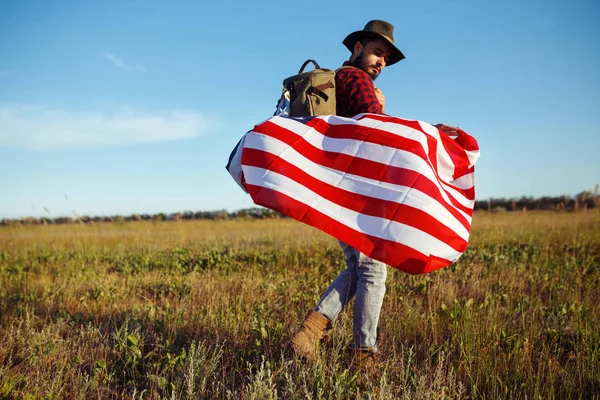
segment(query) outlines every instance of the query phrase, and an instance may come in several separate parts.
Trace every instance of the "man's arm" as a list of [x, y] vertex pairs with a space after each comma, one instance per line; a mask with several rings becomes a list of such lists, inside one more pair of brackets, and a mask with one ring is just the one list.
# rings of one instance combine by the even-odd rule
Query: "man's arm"
[[385, 97], [379, 88], [375, 88], [375, 93], [378, 100], [381, 106], [382, 113], [385, 113]]
[[453, 127], [441, 123], [434, 125], [437, 128], [447, 134], [451, 136], [457, 136], [459, 133], [460, 128], [458, 127]]

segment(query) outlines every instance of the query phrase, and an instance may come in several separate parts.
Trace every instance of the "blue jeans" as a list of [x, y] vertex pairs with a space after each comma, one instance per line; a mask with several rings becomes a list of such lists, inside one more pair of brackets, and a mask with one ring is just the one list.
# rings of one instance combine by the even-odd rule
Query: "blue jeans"
[[386, 264], [370, 258], [343, 242], [339, 241], [345, 255], [346, 267], [335, 279], [322, 296], [315, 310], [327, 317], [330, 321], [334, 321], [343, 308], [356, 296], [354, 307], [353, 332], [354, 347], [371, 348], [376, 352], [377, 326], [385, 292], [385, 283], [387, 275], [387, 268]]

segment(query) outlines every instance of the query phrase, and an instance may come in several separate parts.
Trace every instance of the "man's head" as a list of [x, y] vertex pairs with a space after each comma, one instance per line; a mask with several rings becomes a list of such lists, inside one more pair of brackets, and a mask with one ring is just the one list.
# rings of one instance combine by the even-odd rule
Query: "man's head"
[[374, 80], [386, 65], [390, 66], [405, 58], [403, 54], [394, 44], [393, 32], [394, 28], [392, 24], [379, 20], [372, 20], [367, 23], [363, 30], [354, 32], [350, 34], [344, 39], [343, 43], [351, 52], [350, 63], [368, 73]]
[[349, 61], [355, 67], [364, 71], [374, 80], [378, 77], [382, 70], [387, 64], [392, 51], [392, 46], [385, 40], [378, 38], [372, 38], [370, 39], [363, 39], [354, 43], [352, 54]]

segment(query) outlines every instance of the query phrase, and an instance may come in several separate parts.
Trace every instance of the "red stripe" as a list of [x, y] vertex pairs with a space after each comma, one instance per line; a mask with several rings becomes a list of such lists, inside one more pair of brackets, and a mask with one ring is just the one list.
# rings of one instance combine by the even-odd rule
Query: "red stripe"
[[412, 274], [421, 274], [430, 272], [450, 265], [451, 261], [437, 257], [425, 255], [405, 245], [358, 232], [297, 200], [276, 191], [259, 186], [247, 185], [248, 191], [256, 204], [278, 211], [297, 220], [321, 230], [333, 236], [358, 249], [369, 257], [382, 261], [393, 267]]
[[305, 187], [324, 198], [342, 207], [367, 215], [394, 221], [416, 228], [440, 240], [459, 252], [464, 252], [468, 243], [452, 230], [427, 213], [414, 207], [386, 200], [371, 197], [342, 189], [323, 182], [290, 163], [270, 153], [249, 148], [243, 150], [242, 164], [246, 166], [253, 166], [275, 172], [285, 176]]
[[[469, 169], [470, 161], [465, 151], [479, 151], [478, 142], [471, 136], [465, 132], [459, 129], [459, 134], [454, 140], [450, 136], [436, 128], [439, 133], [442, 145], [450, 157], [454, 165], [453, 180], [466, 174], [466, 169]], [[419, 121], [413, 120], [406, 120], [401, 118], [382, 115], [370, 114], [357, 119], [359, 121], [366, 118], [377, 120], [383, 122], [389, 122], [407, 126], [420, 132], [426, 135], [429, 147], [429, 158], [433, 164], [436, 175], [439, 179], [437, 168], [437, 150], [438, 140], [423, 129]], [[450, 181], [445, 183], [462, 193], [470, 200], [475, 200], [473, 189], [463, 189], [453, 185]]]
[[437, 148], [438, 144], [436, 139], [422, 131], [418, 121], [408, 121], [397, 119], [393, 121], [387, 118], [380, 121], [385, 122], [393, 122], [399, 125], [403, 125], [416, 130], [422, 133], [427, 141], [428, 153], [425, 150], [420, 142], [416, 140], [398, 135], [386, 130], [373, 127], [356, 124], [343, 124], [339, 125], [335, 124], [329, 125], [325, 120], [318, 118], [312, 118], [303, 123], [323, 135], [331, 138], [356, 140], [385, 146], [411, 152], [422, 159], [427, 163], [431, 165], [436, 178], [440, 179], [437, 168]]
[[[469, 188], [465, 189], [462, 189], [458, 188], [459, 191], [464, 194], [470, 199], [474, 199], [475, 197], [475, 189], [474, 185]], [[470, 166], [472, 167], [466, 169], [459, 175], [455, 176], [455, 180], [465, 175], [470, 174], [474, 172], [474, 166]], [[450, 185], [454, 188], [456, 186]]]
[[[470, 199], [474, 199], [475, 197], [475, 192], [474, 187], [469, 188], [467, 189], [463, 189], [457, 188], [451, 185], [449, 186], [451, 186], [462, 193], [466, 195], [466, 197]], [[471, 208], [468, 214], [468, 215], [472, 216], [472, 211]], [[449, 191], [445, 190], [446, 193], [448, 193], [448, 192]], [[448, 194], [448, 196], [452, 196], [449, 194]]]
[[386, 130], [374, 128], [357, 124], [330, 125], [324, 120], [316, 118], [305, 121], [304, 125], [309, 126], [324, 136], [337, 139], [351, 139], [398, 149], [409, 151], [423, 159], [424, 161], [428, 161], [428, 156], [420, 142], [416, 140], [395, 134]]
[[308, 159], [319, 165], [382, 182], [411, 187], [428, 195], [443, 206], [468, 230], [470, 225], [466, 219], [455, 207], [472, 216], [472, 209], [457, 202], [452, 196], [447, 195], [454, 208], [443, 198], [440, 189], [425, 176], [417, 172], [339, 153], [321, 150], [293, 132], [267, 121], [259, 126], [255, 127], [254, 131], [284, 142]]
[[465, 132], [459, 128], [459, 130], [458, 128], [459, 134], [455, 141], [458, 144], [463, 148], [468, 151], [479, 151], [479, 148], [477, 140], [472, 136]]
[[424, 159], [431, 163], [436, 176], [439, 180], [437, 161], [437, 149], [438, 143], [437, 139], [430, 135], [422, 129], [420, 122], [416, 120], [408, 120], [396, 117], [392, 117], [385, 115], [369, 114], [357, 119], [359, 121], [366, 118], [377, 120], [381, 122], [389, 122], [409, 127], [423, 134], [427, 140], [428, 146], [428, 153]]
[[470, 161], [467, 156], [464, 149], [460, 146], [452, 139], [446, 134], [440, 131], [440, 135], [442, 142], [442, 144], [450, 158], [451, 158], [454, 165], [453, 180], [462, 175], [463, 175], [465, 170], [469, 168]]
[[[454, 170], [453, 177], [455, 179], [466, 174], [465, 169], [469, 169], [470, 160], [465, 151], [479, 151], [479, 146], [476, 139], [461, 129], [458, 130], [458, 136], [454, 139], [438, 129], [442, 141], [442, 145], [454, 163]], [[427, 141], [429, 145], [429, 153], [431, 161], [433, 162], [437, 172], [437, 158], [432, 151], [431, 140], [437, 144], [437, 139], [424, 131], [419, 121], [402, 119], [402, 118], [386, 116], [386, 115], [369, 114], [361, 117], [357, 121], [367, 118], [383, 122], [390, 122], [407, 126], [420, 132], [427, 136]], [[465, 190], [454, 186], [450, 182], [446, 182], [451, 186], [460, 191]], [[305, 124], [311, 126], [315, 123], [311, 120]], [[474, 196], [468, 199], [475, 200]]]
[[[254, 132], [265, 134], [283, 141], [293, 147], [298, 140], [306, 141], [295, 133], [269, 120], [254, 128]], [[430, 154], [433, 154], [430, 160], [427, 156], [421, 157], [425, 162], [429, 164], [433, 163], [432, 170], [437, 179], [448, 184], [459, 192], [463, 192], [463, 189], [455, 187], [441, 179], [435, 167], [437, 166], [437, 140], [431, 136], [426, 134]], [[307, 122], [313, 121], [314, 127], [320, 127], [316, 131], [326, 136], [327, 129], [330, 125], [321, 119], [313, 118]], [[450, 203], [464, 212], [471, 216], [472, 214], [472, 209], [464, 206], [453, 197], [453, 195], [442, 189], [450, 199]], [[424, 153], [422, 146], [416, 141], [407, 139], [406, 143], [410, 145], [406, 148], [392, 147], [411, 152], [418, 148], [423, 155]], [[361, 131], [376, 132], [377, 130], [367, 127], [362, 127], [358, 125], [343, 125], [341, 131], [350, 127], [354, 128], [347, 131]], [[306, 142], [309, 147], [315, 148], [312, 144]], [[471, 200], [475, 198], [466, 196], [464, 196]], [[382, 132], [387, 132], [387, 135], [393, 135], [388, 132], [379, 130]], [[414, 120], [409, 122], [414, 124]], [[388, 167], [392, 169], [398, 167]], [[388, 166], [380, 163], [387, 168]], [[284, 135], [287, 139], [283, 139]], [[439, 192], [441, 190], [435, 189]], [[418, 156], [418, 154], [412, 153]]]
[[[424, 131], [418, 121], [413, 121], [381, 116], [377, 118], [371, 118], [375, 115], [370, 115], [371, 119], [375, 119], [384, 122], [390, 122], [405, 126], [418, 131], [424, 135], [428, 144], [428, 154], [419, 141], [395, 134], [383, 129], [373, 128], [356, 124], [329, 125], [325, 120], [318, 118], [312, 118], [305, 121], [299, 119], [298, 122], [310, 127], [324, 136], [337, 139], [351, 139], [408, 151], [418, 156], [426, 162], [430, 164], [437, 179], [444, 182], [451, 187], [460, 192], [469, 200], [474, 200], [474, 189], [463, 189], [446, 181], [439, 176], [437, 161], [438, 140]], [[446, 134], [438, 130], [442, 139], [442, 145], [448, 153], [454, 164], [453, 179], [464, 175], [463, 169], [468, 166], [470, 162], [463, 148]], [[444, 189], [448, 196], [453, 195]], [[274, 122], [267, 121], [277, 126]], [[463, 135], [469, 136], [461, 131]]]

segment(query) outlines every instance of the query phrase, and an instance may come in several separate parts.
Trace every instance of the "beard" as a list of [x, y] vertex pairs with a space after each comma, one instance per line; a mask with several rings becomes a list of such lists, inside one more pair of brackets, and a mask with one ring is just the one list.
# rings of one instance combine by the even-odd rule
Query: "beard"
[[361, 51], [357, 57], [351, 65], [362, 70], [368, 74], [371, 78], [373, 81], [378, 77], [379, 73], [370, 70], [371, 66], [367, 64], [364, 54], [364, 53], [361, 49]]

